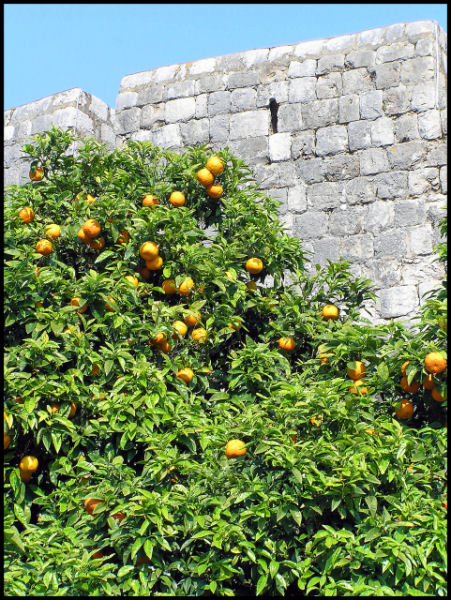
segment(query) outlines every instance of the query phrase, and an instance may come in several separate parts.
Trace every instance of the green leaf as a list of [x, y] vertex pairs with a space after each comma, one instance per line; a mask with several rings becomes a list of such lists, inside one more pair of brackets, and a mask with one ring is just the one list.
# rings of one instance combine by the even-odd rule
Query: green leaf
[[260, 576], [257, 582], [256, 591], [256, 596], [261, 595], [267, 585], [268, 575], [266, 574]]
[[123, 577], [129, 573], [134, 570], [134, 565], [125, 565], [118, 570], [117, 575], [118, 578], [122, 578]]
[[269, 571], [272, 578], [274, 578], [279, 569], [280, 563], [274, 560], [271, 560], [269, 567]]
[[382, 381], [384, 381], [388, 380], [389, 376], [389, 371], [388, 366], [384, 363], [379, 363], [377, 366], [377, 370], [378, 374]]
[[299, 483], [303, 484], [303, 479], [302, 475], [298, 469], [294, 468], [292, 469], [292, 473]]
[[302, 522], [302, 514], [300, 511], [294, 510], [290, 510], [290, 513], [293, 518], [298, 525], [300, 526]]
[[365, 501], [369, 509], [372, 516], [375, 517], [377, 512], [377, 498], [374, 496], [365, 496]]

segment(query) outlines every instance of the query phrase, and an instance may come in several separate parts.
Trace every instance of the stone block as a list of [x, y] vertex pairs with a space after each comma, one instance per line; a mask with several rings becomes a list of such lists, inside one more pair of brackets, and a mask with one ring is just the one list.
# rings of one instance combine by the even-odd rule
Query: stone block
[[5, 127], [4, 128], [4, 141], [7, 142], [13, 139], [14, 139], [14, 130], [15, 130], [14, 126], [10, 125]]
[[187, 121], [195, 116], [196, 107], [195, 98], [181, 98], [167, 101], [165, 107], [165, 121], [170, 124], [182, 121]]
[[230, 72], [240, 70], [246, 65], [247, 66], [243, 59], [243, 53], [237, 52], [216, 57], [216, 71], [221, 72], [219, 71]]
[[375, 63], [375, 52], [372, 50], [353, 50], [346, 55], [344, 64], [346, 68], [351, 68], [372, 67]]
[[274, 200], [280, 203], [278, 207], [278, 215], [285, 214], [287, 210], [287, 200], [288, 188], [274, 188], [269, 190], [268, 190], [267, 194]]
[[400, 82], [407, 86], [415, 85], [419, 82], [430, 82], [427, 84], [431, 85], [434, 78], [435, 70], [435, 62], [434, 58], [430, 56], [419, 57], [400, 62]]
[[230, 117], [227, 115], [218, 115], [210, 119], [210, 139], [212, 143], [226, 142], [229, 138], [230, 124]]
[[340, 255], [346, 260], [366, 260], [374, 258], [373, 237], [371, 234], [358, 234], [348, 238], [342, 239], [339, 242], [339, 249]]
[[385, 256], [390, 257], [400, 257], [405, 255], [407, 248], [404, 232], [397, 230], [383, 230], [374, 240], [374, 249], [376, 258]]
[[259, 49], [251, 50], [244, 52], [242, 56], [242, 59], [246, 67], [249, 67], [258, 64], [262, 64], [266, 62], [268, 57], [269, 52], [269, 48]]
[[341, 73], [337, 72], [334, 72], [318, 77], [317, 81], [316, 92], [317, 98], [320, 99], [336, 97], [341, 96], [342, 92], [342, 82]]
[[360, 110], [360, 117], [363, 119], [375, 119], [383, 116], [382, 101], [382, 97], [383, 93], [382, 90], [372, 90], [372, 91], [361, 93], [359, 102]]
[[194, 80], [186, 80], [184, 81], [177, 81], [169, 83], [164, 86], [164, 90], [163, 95], [164, 100], [169, 100], [193, 96], [195, 92]]
[[204, 144], [209, 142], [209, 120], [206, 118], [198, 120], [192, 120], [186, 123], [180, 123], [180, 129], [183, 142], [183, 145], [189, 145]]
[[273, 98], [280, 104], [288, 101], [288, 81], [279, 81], [257, 86], [257, 92], [256, 105], [258, 108], [263, 106], [267, 107], [271, 98]]
[[208, 115], [213, 116], [230, 112], [230, 92], [226, 91], [218, 91], [210, 94], [208, 100]]
[[327, 231], [329, 217], [327, 213], [323, 211], [309, 211], [299, 215], [293, 215], [293, 223], [292, 227], [294, 235], [298, 237], [302, 240], [309, 240], [323, 238]]
[[140, 72], [128, 75], [123, 77], [120, 84], [120, 89], [119, 93], [133, 89], [140, 88], [148, 85], [154, 82], [154, 76], [155, 70], [148, 70], [146, 71]]
[[317, 183], [324, 181], [324, 159], [320, 158], [315, 158], [313, 159], [300, 159], [295, 162], [295, 164], [299, 178], [304, 184], [308, 184]]
[[426, 224], [413, 227], [406, 229], [408, 242], [411, 255], [423, 255], [431, 254], [433, 250], [432, 239], [432, 227], [430, 223], [426, 223]]
[[384, 146], [389, 145], [394, 143], [393, 123], [392, 120], [387, 117], [381, 117], [373, 121], [370, 121], [370, 126], [371, 144], [374, 146]]
[[420, 196], [430, 192], [432, 188], [438, 189], [440, 184], [439, 181], [439, 170], [433, 166], [428, 168], [423, 168], [412, 170], [408, 173], [408, 179], [409, 195], [414, 196]]
[[447, 113], [446, 109], [440, 111], [441, 122], [441, 126], [443, 134], [446, 135], [447, 135]]
[[342, 237], [348, 235], [353, 235], [358, 233], [361, 231], [363, 222], [363, 212], [364, 208], [356, 206], [354, 207], [348, 207], [344, 210], [333, 210], [330, 215], [329, 220], [329, 231], [332, 235], [336, 235]]
[[319, 128], [316, 133], [316, 155], [321, 156], [347, 151], [348, 147], [348, 138], [346, 125], [337, 125], [323, 128]]
[[403, 142], [415, 140], [418, 140], [420, 137], [418, 129], [418, 122], [416, 113], [410, 113], [408, 114], [402, 115], [393, 121], [394, 127], [394, 133], [396, 142]]
[[366, 277], [372, 280], [377, 288], [386, 288], [389, 286], [395, 286], [399, 285], [401, 278], [401, 271], [399, 267], [399, 261], [385, 257], [381, 259], [372, 257], [368, 261], [367, 259], [362, 267], [362, 276]]
[[439, 285], [439, 281], [436, 279], [430, 279], [425, 281], [421, 281], [418, 285], [418, 295], [420, 300], [420, 304], [427, 300], [430, 292], [437, 289]]
[[334, 124], [338, 121], [338, 98], [330, 98], [332, 99], [317, 100], [309, 103], [303, 104], [301, 110], [302, 110], [303, 128], [308, 129], [316, 129], [320, 127], [325, 127]]
[[344, 67], [344, 62], [345, 54], [331, 54], [319, 58], [316, 70], [316, 75], [321, 75], [335, 71], [342, 71]]
[[376, 197], [377, 188], [373, 178], [361, 176], [345, 182], [345, 190], [344, 197], [348, 205], [372, 203]]
[[113, 150], [116, 146], [116, 136], [113, 127], [112, 127], [105, 123], [102, 123], [100, 129], [100, 141], [106, 144], [109, 149]]
[[415, 49], [414, 44], [408, 42], [402, 41], [383, 46], [382, 46], [376, 50], [376, 63], [383, 63], [392, 62], [399, 59], [404, 60], [411, 58], [415, 55]]
[[335, 262], [339, 260], [339, 238], [333, 237], [328, 237], [319, 240], [315, 240], [312, 242], [314, 255], [311, 260], [316, 264], [323, 266], [327, 265], [328, 260]]
[[252, 110], [256, 108], [256, 99], [257, 93], [254, 89], [250, 88], [239, 88], [232, 91], [230, 97], [231, 112], [239, 112], [248, 110]]
[[189, 75], [198, 75], [204, 73], [210, 73], [214, 71], [216, 67], [216, 60], [213, 56], [213, 58], [208, 58], [196, 61], [191, 63], [189, 67]]
[[141, 111], [141, 116], [140, 127], [146, 129], [150, 128], [158, 121], [164, 123], [165, 115], [165, 103], [164, 102], [157, 104], [150, 104], [143, 107]]
[[425, 204], [417, 200], [395, 200], [393, 204], [394, 212], [395, 226], [398, 227], [403, 228], [407, 226], [412, 226], [424, 223], [426, 216]]
[[325, 39], [318, 39], [314, 40], [298, 43], [300, 44], [295, 45], [293, 53], [296, 56], [302, 57], [304, 59], [310, 57], [315, 58], [321, 54], [324, 48], [325, 44]]
[[32, 127], [32, 121], [22, 121], [20, 122], [16, 122], [14, 128], [14, 138], [13, 143], [19, 140], [22, 140], [27, 137], [31, 135]]
[[258, 185], [261, 189], [278, 188], [289, 186], [294, 186], [297, 182], [295, 165], [290, 162], [280, 163], [265, 165], [256, 165], [254, 169], [255, 177]]
[[386, 42], [390, 43], [406, 39], [405, 38], [405, 25], [402, 23], [397, 23], [390, 26], [386, 27], [385, 32], [385, 38]]
[[287, 133], [277, 133], [269, 136], [269, 153], [270, 161], [273, 162], [289, 160], [291, 157], [291, 135], [288, 131]]
[[374, 176], [374, 181], [377, 188], [377, 197], [383, 199], [390, 199], [394, 198], [405, 197], [408, 195], [407, 180], [407, 172], [393, 172], [383, 173]]
[[398, 317], [403, 317], [416, 310], [418, 306], [418, 298], [416, 288], [416, 286], [397, 286], [394, 288], [382, 289], [378, 291], [379, 301], [379, 312], [382, 318], [387, 319]]
[[378, 234], [382, 231], [392, 228], [394, 225], [394, 209], [391, 202], [376, 200], [376, 201], [368, 205], [368, 211], [365, 219], [364, 230], [372, 234]]
[[344, 35], [333, 37], [325, 40], [324, 52], [331, 53], [335, 54], [341, 51], [348, 51], [356, 46], [358, 34], [347, 34]]
[[367, 121], [353, 121], [355, 122], [350, 122], [347, 126], [348, 132], [349, 148], [350, 152], [361, 149], [366, 149], [372, 145], [371, 138], [371, 122]]
[[107, 121], [109, 117], [109, 107], [101, 100], [94, 96], [91, 96], [88, 111], [94, 115], [99, 119], [103, 121]]
[[208, 113], [208, 94], [200, 94], [195, 99], [196, 104], [195, 105], [195, 115], [196, 119], [198, 119], [206, 117]]
[[288, 101], [291, 103], [299, 103], [310, 102], [316, 99], [316, 77], [306, 77], [289, 80]]
[[230, 73], [228, 77], [227, 89], [231, 89], [243, 87], [249, 87], [256, 86], [260, 81], [260, 77], [258, 71], [241, 71], [243, 72]]
[[344, 192], [344, 183], [340, 182], [325, 182], [321, 183], [317, 183], [310, 185], [307, 189], [307, 204], [309, 209], [318, 210], [328, 210], [340, 207], [339, 206]]
[[427, 56], [434, 55], [435, 50], [435, 46], [433, 38], [422, 38], [416, 42], [415, 47], [415, 54], [418, 56]]
[[130, 92], [125, 92], [121, 93], [117, 96], [116, 103], [116, 111], [119, 111], [136, 106], [138, 95], [136, 92], [132, 92], [128, 91]]
[[317, 62], [313, 59], [307, 59], [303, 61], [291, 61], [289, 66], [288, 73], [288, 78], [307, 77], [315, 76], [316, 72], [316, 66]]
[[215, 92], [225, 90], [226, 86], [227, 76], [222, 74], [210, 74], [210, 75], [198, 78], [194, 81], [191, 81], [194, 87], [194, 91], [193, 94], [186, 94], [189, 95], [197, 95], [210, 92]]
[[401, 84], [399, 86], [382, 90], [382, 108], [385, 114], [389, 116], [396, 116], [405, 113], [410, 110], [411, 91]]
[[352, 121], [356, 121], [360, 119], [359, 102], [359, 96], [356, 94], [350, 94], [352, 95], [341, 96], [338, 100], [339, 117], [338, 119], [339, 123], [348, 123]]
[[369, 69], [369, 73], [374, 80], [376, 89], [385, 89], [397, 86], [400, 81], [400, 61], [389, 63], [384, 63], [375, 66]]
[[269, 157], [268, 150], [268, 137], [262, 136], [248, 139], [232, 141], [229, 144], [231, 151], [244, 160], [247, 164], [251, 165], [259, 163], [266, 163]]
[[299, 102], [299, 104], [286, 104], [279, 107], [278, 114], [278, 132], [297, 132], [303, 128], [302, 111], [302, 106]]
[[359, 159], [357, 155], [350, 155], [346, 153], [342, 153], [327, 157], [323, 160], [321, 172], [326, 181], [339, 181], [351, 179], [359, 176]]
[[413, 258], [403, 264], [402, 272], [401, 283], [407, 285], [416, 285], [419, 281], [428, 280], [432, 278], [436, 280], [442, 280], [445, 275], [442, 264], [437, 261], [436, 255], [432, 254]]
[[301, 157], [310, 156], [314, 153], [315, 147], [315, 136], [313, 131], [304, 131], [302, 132], [298, 132], [291, 135], [291, 157], [295, 160]]
[[183, 146], [183, 142], [180, 129], [180, 124], [172, 124], [166, 125], [153, 132], [153, 140], [156, 145], [163, 148], [179, 148]]
[[358, 34], [357, 41], [357, 45], [359, 48], [364, 47], [377, 47], [381, 45], [385, 42], [385, 38], [386, 30], [383, 26], [378, 28], [373, 28], [369, 30], [363, 31]]
[[366, 68], [360, 68], [343, 72], [342, 76], [343, 88], [343, 94], [345, 95], [357, 93], [360, 94], [366, 91], [374, 90], [374, 84], [368, 71]]
[[431, 140], [436, 139], [442, 136], [441, 125], [440, 111], [436, 110], [427, 110], [429, 111], [424, 111], [418, 114], [418, 127], [420, 135], [423, 139]]
[[427, 36], [431, 37], [434, 36], [435, 30], [435, 23], [431, 20], [425, 20], [421, 21], [417, 21], [406, 23], [405, 28], [406, 35], [410, 42], [414, 42], [422, 38]]
[[163, 86], [158, 84], [152, 84], [138, 92], [138, 97], [136, 103], [137, 106], [144, 106], [153, 103], [157, 103], [163, 101]]
[[298, 184], [293, 187], [288, 188], [287, 201], [288, 211], [295, 213], [301, 213], [307, 211], [306, 185]]
[[250, 137], [256, 137], [269, 134], [269, 111], [261, 109], [262, 110], [248, 111], [230, 115], [230, 139], [232, 140]]
[[423, 156], [423, 145], [418, 141], [412, 141], [390, 146], [387, 150], [387, 154], [391, 169], [410, 170], [419, 164]]
[[441, 190], [443, 194], [447, 194], [447, 166], [444, 166], [440, 168], [440, 180]]
[[424, 158], [423, 164], [427, 167], [432, 166], [442, 166], [447, 164], [447, 145], [446, 141], [440, 140], [433, 145], [429, 145], [425, 147], [426, 154]]
[[269, 49], [268, 62], [273, 62], [292, 54], [293, 52], [294, 46], [290, 45], [285, 45], [281, 46], [277, 46]]
[[359, 151], [360, 175], [371, 175], [388, 171], [390, 167], [385, 149], [380, 148], [372, 148], [370, 149]]

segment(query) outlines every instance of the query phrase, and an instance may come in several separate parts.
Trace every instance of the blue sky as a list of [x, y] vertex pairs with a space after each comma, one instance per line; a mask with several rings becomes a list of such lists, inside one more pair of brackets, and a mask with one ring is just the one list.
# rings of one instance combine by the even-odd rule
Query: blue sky
[[446, 32], [447, 4], [217, 4], [4, 4], [4, 109], [11, 108], [76, 86], [98, 97], [114, 108], [122, 76], [167, 65], [186, 62], [236, 52], [293, 43], [351, 33], [395, 23], [427, 19], [436, 20]]

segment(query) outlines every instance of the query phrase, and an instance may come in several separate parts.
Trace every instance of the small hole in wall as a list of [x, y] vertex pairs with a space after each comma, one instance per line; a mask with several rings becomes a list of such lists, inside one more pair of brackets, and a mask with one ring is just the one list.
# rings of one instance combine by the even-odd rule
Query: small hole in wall
[[269, 107], [271, 115], [271, 132], [272, 134], [277, 133], [277, 114], [279, 106], [275, 99], [271, 98], [269, 102]]

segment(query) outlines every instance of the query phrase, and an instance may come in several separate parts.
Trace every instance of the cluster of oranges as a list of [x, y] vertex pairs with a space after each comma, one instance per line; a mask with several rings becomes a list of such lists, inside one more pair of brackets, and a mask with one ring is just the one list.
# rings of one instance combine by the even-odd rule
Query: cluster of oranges
[[215, 176], [221, 174], [224, 170], [224, 165], [222, 160], [217, 156], [212, 156], [207, 161], [206, 166], [197, 172], [197, 179], [200, 184], [206, 188], [207, 193], [211, 198], [216, 199], [220, 198], [223, 193], [223, 188], [219, 183], [215, 183]]
[[353, 380], [353, 384], [349, 387], [349, 391], [354, 394], [365, 395], [368, 391], [368, 387], [360, 387], [365, 385], [363, 378], [366, 372], [366, 368], [364, 364], [360, 361], [354, 361], [354, 367], [352, 368], [348, 366], [347, 369], [347, 374], [350, 379]]

